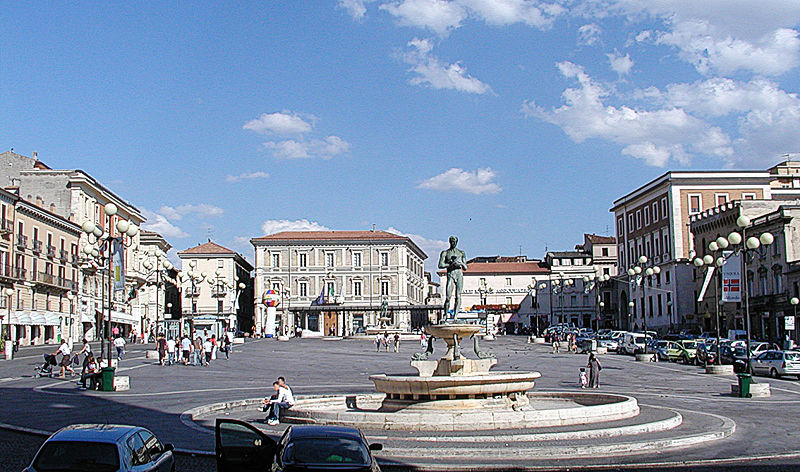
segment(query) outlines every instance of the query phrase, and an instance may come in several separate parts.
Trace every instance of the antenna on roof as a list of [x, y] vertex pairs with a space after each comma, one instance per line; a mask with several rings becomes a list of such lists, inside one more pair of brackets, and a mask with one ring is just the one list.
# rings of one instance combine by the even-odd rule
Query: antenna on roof
[[372, 228], [371, 231], [374, 232], [375, 232], [376, 228], [376, 225], [374, 224], [372, 224]]

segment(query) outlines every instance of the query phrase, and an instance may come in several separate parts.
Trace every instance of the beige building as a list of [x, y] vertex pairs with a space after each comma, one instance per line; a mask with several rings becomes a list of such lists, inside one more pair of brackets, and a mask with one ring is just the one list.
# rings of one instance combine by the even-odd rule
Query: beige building
[[[140, 325], [135, 331], [139, 334], [155, 335], [166, 330], [162, 328], [156, 329], [156, 325], [161, 324], [167, 319], [180, 318], [180, 300], [177, 294], [177, 269], [173, 267], [166, 254], [172, 247], [159, 233], [143, 230], [140, 233], [139, 246], [133, 257], [130, 269], [139, 275], [140, 283], [136, 295], [130, 302], [132, 314], [141, 320]], [[170, 334], [178, 334], [178, 328]]]
[[[3, 177], [8, 179], [4, 185], [14, 187], [20, 198], [80, 226], [84, 221], [91, 221], [105, 233], [117, 236], [116, 222], [123, 219], [140, 226], [144, 218], [138, 209], [121, 198], [88, 174], [80, 170], [53, 170], [37, 158], [36, 152], [31, 158], [11, 152], [0, 153], [0, 165], [4, 170]], [[103, 271], [97, 269], [80, 250], [84, 245], [91, 244], [87, 235], [81, 232], [78, 247], [81, 269], [78, 279], [78, 290], [77, 303], [84, 334], [88, 339], [98, 338], [97, 321], [106, 319], [108, 301], [103, 296], [103, 287], [108, 281]], [[126, 291], [113, 293], [111, 325], [125, 335], [140, 325], [141, 319], [132, 313], [127, 297], [130, 292]], [[129, 267], [133, 257], [133, 252], [139, 245], [139, 234], [131, 238], [126, 238], [125, 266]], [[137, 287], [142, 283], [140, 274], [131, 269], [126, 275], [130, 288]], [[108, 203], [115, 203], [119, 212], [112, 217], [105, 214], [104, 207]]]
[[[771, 198], [771, 177], [768, 171], [674, 171], [666, 173], [615, 201], [611, 210], [615, 217], [618, 246], [618, 266], [624, 277], [619, 278], [617, 303], [621, 329], [641, 329], [644, 324], [644, 315], [648, 317], [646, 324], [649, 329], [665, 332], [677, 329], [687, 323], [686, 315], [694, 313], [693, 287], [693, 269], [690, 263], [694, 253], [694, 241], [689, 230], [691, 216], [730, 201], [765, 199]], [[624, 271], [637, 264], [641, 255], [648, 258], [647, 265], [658, 265], [662, 271], [641, 285], [627, 283]], [[631, 300], [635, 305], [630, 312], [628, 305]]]
[[304, 231], [279, 233], [251, 239], [255, 253], [255, 281], [257, 310], [256, 323], [257, 328], [263, 327], [266, 310], [260, 302], [265, 291], [272, 289], [282, 298], [279, 327], [283, 330], [301, 328], [304, 336], [317, 336], [333, 334], [339, 336], [362, 332], [368, 327], [381, 327], [380, 315], [382, 302], [386, 304], [384, 324], [404, 330], [423, 325], [429, 314], [423, 308], [427, 287], [423, 263], [427, 256], [410, 238], [382, 231]]
[[183, 316], [199, 334], [207, 329], [210, 334], [216, 334], [218, 338], [226, 329], [238, 329], [249, 332], [253, 325], [253, 287], [251, 274], [253, 267], [241, 254], [210, 241], [177, 253], [182, 264], [179, 284]]
[[[21, 345], [37, 345], [57, 342], [63, 338], [72, 341], [80, 339], [83, 333], [82, 321], [76, 314], [75, 298], [78, 288], [78, 240], [81, 230], [77, 225], [10, 192], [0, 190], [0, 203], [2, 214], [2, 236], [0, 244], [0, 260], [2, 267], [0, 278], [3, 290], [4, 333], [10, 333], [10, 338]], [[5, 294], [6, 289], [14, 290], [11, 296]]]

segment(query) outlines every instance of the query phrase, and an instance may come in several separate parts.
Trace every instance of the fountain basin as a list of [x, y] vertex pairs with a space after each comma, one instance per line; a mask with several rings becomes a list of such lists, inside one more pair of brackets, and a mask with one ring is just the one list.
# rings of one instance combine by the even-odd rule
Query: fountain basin
[[416, 400], [436, 400], [488, 398], [498, 395], [507, 395], [513, 393], [523, 393], [534, 387], [534, 381], [542, 376], [539, 372], [493, 372], [480, 375], [456, 376], [399, 376], [382, 374], [369, 376], [378, 391], [386, 394], [389, 399]]

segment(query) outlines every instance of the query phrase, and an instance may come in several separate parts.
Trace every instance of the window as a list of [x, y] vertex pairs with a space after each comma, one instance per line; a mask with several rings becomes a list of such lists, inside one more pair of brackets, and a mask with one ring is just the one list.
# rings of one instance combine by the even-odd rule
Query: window
[[652, 203], [652, 218], [654, 223], [658, 221], [659, 217], [658, 209], [658, 205], [656, 202]]
[[222, 299], [218, 299], [217, 302], [217, 309], [218, 313], [222, 313], [223, 311], [223, 301]]
[[331, 297], [335, 296], [335, 283], [333, 282], [327, 282], [326, 285], [326, 294]]
[[507, 286], [511, 286], [512, 284], [512, 279], [509, 277], [505, 279], [506, 285]]
[[552, 261], [552, 265], [554, 266], [558, 266], [559, 264], [559, 260], [557, 259], [553, 259]]
[[380, 288], [380, 295], [385, 296], [389, 295], [389, 282], [387, 281], [381, 281]]
[[628, 213], [628, 232], [629, 234], [633, 232], [634, 228], [634, 216], [631, 212], [629, 215]]
[[131, 465], [136, 466], [144, 465], [150, 462], [150, 456], [144, 443], [139, 434], [133, 434], [127, 441], [129, 450], [131, 451]]
[[307, 267], [307, 255], [306, 253], [302, 253], [298, 255], [298, 263], [299, 267], [303, 267], [303, 268]]
[[618, 236], [623, 236], [624, 234], [624, 219], [621, 217], [617, 219], [617, 232]]
[[667, 206], [667, 198], [665, 197], [661, 199], [661, 212], [662, 218], [666, 218], [668, 217]]
[[575, 295], [571, 295], [570, 300], [570, 306], [577, 306], [577, 296]]
[[742, 200], [755, 200], [756, 198], [756, 194], [754, 193], [742, 193]]
[[575, 259], [574, 261], [574, 265], [583, 265], [583, 259]]
[[222, 259], [218, 259], [220, 260], [217, 260], [217, 267], [220, 268], [224, 268], [224, 261]]
[[482, 277], [482, 278], [479, 279], [479, 285], [481, 286], [485, 286], [486, 284], [486, 279]]
[[642, 217], [641, 210], [637, 210], [635, 214], [636, 225], [636, 229], [640, 229], [641, 227]]
[[505, 300], [506, 305], [512, 305], [513, 303], [513, 298], [511, 297], [506, 297]]
[[561, 265], [567, 266], [571, 265], [571, 259], [562, 259], [561, 261]]
[[308, 295], [308, 286], [306, 282], [299, 282], [298, 286], [299, 290], [299, 296], [302, 297], [307, 297]]
[[646, 226], [650, 224], [650, 209], [649, 207], [645, 207], [644, 210], [644, 225]]
[[353, 267], [361, 267], [362, 265], [362, 254], [358, 252], [354, 253], [353, 254]]
[[670, 271], [666, 270], [668, 271], [664, 271], [664, 280], [665, 284], [670, 284]]
[[276, 268], [280, 267], [280, 254], [278, 253], [273, 253], [272, 255], [271, 253], [272, 263], [272, 267]]
[[380, 253], [380, 265], [383, 267], [387, 267], [389, 264], [389, 255], [387, 252], [384, 252]]
[[325, 263], [326, 267], [334, 267], [334, 253], [332, 252], [326, 252], [325, 255]]
[[608, 268], [603, 268], [603, 274], [606, 275], [610, 275], [610, 269]]
[[689, 213], [692, 214], [698, 213], [702, 211], [701, 204], [701, 195], [697, 194], [691, 194], [688, 196], [689, 206]]
[[280, 292], [281, 290], [281, 284], [278, 282], [273, 282], [272, 285], [272, 290], [276, 292]]
[[601, 250], [602, 256], [607, 257], [609, 256], [609, 249], [607, 248], [602, 248]]
[[353, 295], [356, 296], [362, 296], [362, 282], [360, 281], [354, 281], [353, 286]]
[[779, 294], [783, 292], [782, 279], [781, 274], [782, 276], [780, 269], [776, 269], [774, 272], [774, 280], [775, 294]]
[[719, 206], [723, 205], [729, 201], [729, 194], [725, 193], [718, 193], [720, 194], [715, 194], [716, 207], [717, 206]]

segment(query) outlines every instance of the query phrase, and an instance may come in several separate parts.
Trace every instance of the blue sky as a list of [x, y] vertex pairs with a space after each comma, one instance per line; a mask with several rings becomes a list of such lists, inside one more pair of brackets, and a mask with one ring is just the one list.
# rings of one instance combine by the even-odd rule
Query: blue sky
[[545, 249], [570, 249], [586, 232], [609, 233], [614, 230], [609, 208], [616, 198], [669, 169], [765, 168], [800, 149], [800, 81], [800, 1], [697, 0], [552, 0], [345, 0], [341, 1], [181, 2], [49, 2], [5, 4], [0, 35], [0, 146], [30, 156], [33, 150], [51, 167], [85, 169], [147, 213], [150, 229], [162, 232], [177, 250], [196, 245], [208, 236], [247, 255], [253, 251], [247, 239], [283, 229], [390, 229], [413, 236], [432, 258], [450, 233], [459, 235], [467, 256], [520, 253], [541, 258]]

